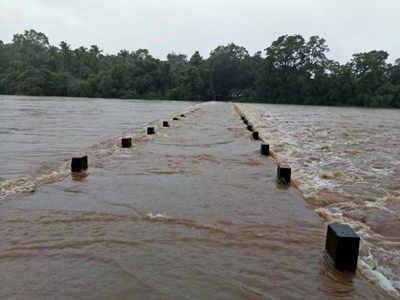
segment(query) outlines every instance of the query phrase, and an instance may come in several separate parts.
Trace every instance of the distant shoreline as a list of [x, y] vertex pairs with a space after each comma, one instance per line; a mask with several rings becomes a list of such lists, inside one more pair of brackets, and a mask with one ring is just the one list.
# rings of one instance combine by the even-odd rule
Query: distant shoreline
[[306, 106], [329, 107], [345, 108], [380, 109], [400, 109], [397, 107], [370, 107], [350, 105], [329, 105], [307, 104], [278, 103], [258, 101], [256, 100], [250, 101], [252, 100], [194, 100], [160, 99], [149, 99], [113, 98], [89, 97], [80, 97], [58, 96], [40, 96], [34, 95], [36, 96], [28, 95], [6, 95], [0, 94], [0, 101], [2, 97], [19, 97], [24, 98], [22, 97], [33, 98], [57, 98], [76, 99], [99, 100], [118, 100], [141, 101], [155, 101], [188, 102], [198, 103], [205, 102], [225, 102], [240, 103], [257, 104], [276, 105], [299, 106]]

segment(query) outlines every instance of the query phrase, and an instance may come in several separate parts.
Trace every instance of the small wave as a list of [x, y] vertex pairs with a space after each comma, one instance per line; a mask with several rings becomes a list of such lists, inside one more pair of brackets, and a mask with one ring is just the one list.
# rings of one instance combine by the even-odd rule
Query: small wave
[[329, 144], [325, 144], [321, 146], [321, 150], [325, 152], [329, 152], [331, 151], [331, 147], [333, 147]]
[[187, 227], [205, 230], [213, 232], [222, 233], [227, 233], [225, 230], [216, 225], [212, 225], [204, 224], [199, 223], [194, 220], [179, 218], [170, 217], [164, 214], [159, 214], [161, 213], [154, 214], [150, 213], [143, 217], [143, 220], [147, 220], [152, 222], [156, 222], [172, 224], [187, 226]]
[[105, 238], [100, 239], [90, 239], [80, 240], [56, 241], [50, 241], [38, 243], [33, 242], [28, 244], [20, 245], [8, 248], [7, 250], [11, 252], [19, 251], [36, 250], [52, 250], [57, 249], [76, 248], [80, 248], [89, 246], [97, 244], [123, 244], [131, 246], [138, 246], [142, 243], [136, 241], [132, 241], [119, 239]]
[[54, 171], [49, 174], [41, 175], [37, 177], [32, 176], [16, 178], [14, 179], [10, 179], [0, 183], [0, 200], [3, 200], [8, 197], [15, 194], [26, 193], [31, 193], [35, 192], [36, 188], [41, 185], [56, 182], [64, 178], [71, 173], [64, 168], [64, 170]]
[[153, 219], [162, 218], [166, 218], [167, 220], [168, 216], [167, 215], [159, 213], [155, 214], [150, 213], [146, 215], [148, 218]]
[[207, 161], [218, 162], [218, 160], [215, 156], [208, 154], [201, 154], [196, 156], [195, 157], [194, 155], [193, 160], [198, 161], [203, 161], [203, 160]]
[[156, 175], [172, 175], [185, 173], [181, 170], [167, 170], [151, 169], [147, 169], [146, 172]]
[[395, 283], [394, 283], [383, 275], [382, 273], [377, 270], [372, 269], [370, 265], [366, 263], [363, 259], [360, 259], [359, 264], [359, 266], [368, 279], [374, 283], [378, 284], [381, 288], [388, 292], [390, 295], [398, 297], [400, 295], [394, 286]]
[[343, 172], [339, 171], [321, 171], [320, 174], [320, 178], [323, 179], [337, 180], [341, 181], [345, 181], [349, 178], [345, 176]]

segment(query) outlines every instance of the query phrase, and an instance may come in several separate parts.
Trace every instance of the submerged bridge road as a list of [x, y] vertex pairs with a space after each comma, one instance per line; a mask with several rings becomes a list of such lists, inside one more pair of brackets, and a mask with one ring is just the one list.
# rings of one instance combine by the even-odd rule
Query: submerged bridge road
[[32, 194], [20, 195], [8, 200], [1, 206], [0, 225], [0, 298], [61, 299], [335, 299], [377, 299], [386, 297], [362, 278], [360, 274], [350, 275], [335, 271], [324, 253], [326, 227], [308, 206], [295, 188], [280, 188], [276, 182], [276, 164], [271, 158], [260, 155], [260, 142], [255, 141], [230, 103], [211, 103], [200, 104], [198, 109], [170, 123], [170, 128], [156, 127], [156, 135], [135, 137], [132, 148], [118, 148], [112, 155], [92, 157], [89, 152], [89, 175], [79, 180], [70, 176], [58, 182], [41, 186]]

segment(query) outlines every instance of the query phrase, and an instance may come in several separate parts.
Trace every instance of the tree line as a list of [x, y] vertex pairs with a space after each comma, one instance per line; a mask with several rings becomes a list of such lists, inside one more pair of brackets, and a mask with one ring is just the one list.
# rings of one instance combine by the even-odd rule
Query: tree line
[[12, 42], [6, 43], [0, 40], [0, 94], [25, 95], [145, 99], [204, 100], [225, 100], [273, 103], [358, 106], [377, 107], [400, 107], [400, 58], [393, 64], [387, 62], [389, 54], [384, 51], [371, 51], [354, 54], [349, 62], [342, 64], [326, 57], [329, 50], [325, 39], [313, 35], [307, 40], [300, 35], [282, 35], [265, 49], [265, 55], [260, 51], [252, 55], [244, 48], [233, 43], [223, 46], [219, 46], [211, 52], [208, 58], [204, 58], [196, 51], [190, 58], [183, 54], [169, 53], [166, 60], [155, 59], [145, 48], [134, 51], [121, 50], [118, 54], [105, 55], [95, 44], [89, 48], [81, 47], [74, 49], [64, 40], [58, 47], [50, 44], [47, 36], [32, 29], [13, 36]]

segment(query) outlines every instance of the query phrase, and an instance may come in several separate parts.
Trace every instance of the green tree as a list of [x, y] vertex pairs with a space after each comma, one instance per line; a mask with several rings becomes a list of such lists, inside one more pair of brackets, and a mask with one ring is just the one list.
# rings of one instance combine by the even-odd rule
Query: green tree
[[230, 100], [236, 96], [233, 92], [234, 90], [242, 88], [240, 78], [244, 60], [248, 58], [249, 55], [247, 50], [243, 47], [231, 43], [226, 46], [220, 46], [211, 52], [208, 60], [210, 68], [210, 86], [215, 100]]
[[377, 106], [372, 99], [378, 96], [377, 92], [380, 86], [386, 82], [388, 78], [386, 75], [387, 73], [387, 66], [386, 61], [388, 57], [388, 53], [384, 51], [373, 51], [354, 54], [351, 63], [356, 82], [356, 89], [357, 99], [355, 103], [356, 105], [373, 106]]
[[325, 40], [316, 36], [312, 36], [307, 43], [301, 35], [282, 35], [266, 49], [266, 58], [263, 69], [259, 74], [257, 81], [257, 88], [259, 97], [266, 99], [271, 102], [282, 103], [312, 103], [320, 94], [319, 84], [326, 81], [326, 68], [328, 61], [325, 54], [329, 49], [325, 44]]
[[0, 94], [13, 94], [121, 98], [202, 100], [218, 99], [223, 100], [258, 101], [264, 102], [333, 105], [351, 105], [385, 107], [400, 107], [400, 58], [393, 64], [387, 64], [388, 53], [384, 51], [374, 51], [354, 54], [350, 62], [341, 64], [327, 58], [328, 48], [324, 39], [313, 35], [307, 41], [300, 35], [282, 35], [265, 49], [265, 59], [260, 51], [251, 56], [245, 48], [232, 43], [225, 46], [219, 46], [211, 52], [209, 58], [205, 60], [197, 50], [190, 58], [183, 54], [170, 53], [164, 61], [153, 57], [146, 48], [134, 51], [122, 50], [117, 54], [105, 55], [98, 46], [92, 45], [89, 49], [82, 46], [74, 49], [64, 40], [59, 46], [51, 46], [46, 34], [33, 30], [28, 30], [21, 34], [15, 34], [11, 43], [0, 42]]

